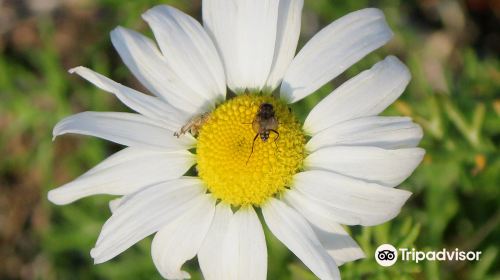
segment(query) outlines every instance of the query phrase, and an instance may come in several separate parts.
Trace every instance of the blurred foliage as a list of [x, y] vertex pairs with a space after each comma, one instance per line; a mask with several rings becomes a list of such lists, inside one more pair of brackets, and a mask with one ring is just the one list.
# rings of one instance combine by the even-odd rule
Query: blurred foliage
[[[500, 241], [500, 158], [498, 150], [500, 139], [500, 113], [499, 2], [486, 0], [454, 1], [448, 0], [418, 1], [387, 0], [367, 1], [306, 0], [301, 45], [321, 28], [346, 13], [370, 6], [382, 8], [396, 36], [388, 45], [368, 56], [315, 94], [292, 107], [302, 118], [322, 98], [342, 82], [374, 64], [388, 54], [396, 55], [406, 62], [414, 77], [405, 93], [385, 114], [410, 116], [424, 128], [425, 135], [421, 145], [427, 152], [424, 162], [400, 188], [411, 190], [414, 194], [397, 218], [390, 222], [376, 227], [351, 227], [352, 234], [367, 254], [366, 259], [346, 264], [340, 268], [344, 279], [500, 279], [499, 245]], [[103, 223], [110, 215], [107, 203], [111, 197], [91, 197], [63, 207], [50, 205], [46, 199], [47, 191], [74, 178], [121, 147], [94, 138], [67, 136], [52, 142], [51, 129], [63, 116], [82, 111], [123, 111], [128, 110], [110, 95], [67, 73], [67, 69], [79, 65], [85, 65], [134, 88], [143, 89], [122, 64], [113, 49], [107, 34], [118, 24], [150, 34], [139, 15], [149, 8], [160, 3], [169, 3], [200, 19], [200, 1], [43, 0], [35, 1], [0, 1], [0, 147], [2, 158], [0, 165], [0, 279], [160, 279], [150, 257], [150, 237], [111, 261], [94, 267], [89, 254]], [[443, 248], [483, 251], [480, 262], [400, 262], [389, 268], [378, 267], [373, 257], [374, 248], [383, 243], [391, 243], [397, 247], [414, 247], [420, 250], [439, 250]], [[315, 279], [314, 275], [279, 242], [267, 232], [269, 253], [268, 279]], [[195, 259], [186, 265], [194, 279], [202, 279]]]

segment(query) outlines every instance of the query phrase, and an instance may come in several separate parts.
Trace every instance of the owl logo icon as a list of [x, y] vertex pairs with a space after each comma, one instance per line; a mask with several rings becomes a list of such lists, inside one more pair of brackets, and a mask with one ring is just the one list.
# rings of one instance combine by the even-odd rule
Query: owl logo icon
[[395, 247], [390, 244], [383, 244], [379, 246], [375, 252], [375, 259], [379, 265], [386, 267], [391, 266], [395, 263], [396, 263], [398, 257], [397, 250]]

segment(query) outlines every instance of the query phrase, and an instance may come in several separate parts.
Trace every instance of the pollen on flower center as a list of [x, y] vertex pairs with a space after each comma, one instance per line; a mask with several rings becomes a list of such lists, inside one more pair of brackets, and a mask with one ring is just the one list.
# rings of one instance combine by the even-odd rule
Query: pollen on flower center
[[[285, 103], [273, 97], [254, 94], [244, 94], [225, 102], [215, 109], [201, 129], [199, 133], [197, 148], [197, 167], [199, 176], [205, 183], [212, 194], [219, 199], [234, 206], [254, 204], [259, 206], [269, 198], [283, 190], [289, 185], [294, 174], [298, 172], [302, 165], [305, 155], [305, 138], [300, 125]], [[257, 131], [253, 130], [257, 126], [252, 124], [262, 103], [268, 103], [272, 105], [278, 122], [277, 133], [270, 131], [269, 138], [264, 142], [259, 135], [254, 141]]]

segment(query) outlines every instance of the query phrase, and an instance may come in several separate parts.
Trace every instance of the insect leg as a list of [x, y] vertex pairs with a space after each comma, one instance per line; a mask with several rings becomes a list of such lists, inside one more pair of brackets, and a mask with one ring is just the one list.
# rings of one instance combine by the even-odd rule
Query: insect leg
[[274, 140], [275, 143], [279, 138], [280, 137], [279, 132], [273, 129], [269, 129], [269, 131], [271, 131], [275, 133], [277, 135], [275, 139]]
[[246, 162], [246, 166], [247, 165], [250, 158], [253, 153], [255, 142], [257, 138], [259, 135], [259, 133], [257, 133], [254, 138], [253, 141], [252, 145], [251, 152]]
[[274, 142], [276, 150], [278, 150], [278, 148], [277, 143], [276, 143], [280, 136], [278, 131], [277, 131], [273, 129], [268, 130], [271, 131], [275, 133], [276, 135], [276, 136], [273, 142]]

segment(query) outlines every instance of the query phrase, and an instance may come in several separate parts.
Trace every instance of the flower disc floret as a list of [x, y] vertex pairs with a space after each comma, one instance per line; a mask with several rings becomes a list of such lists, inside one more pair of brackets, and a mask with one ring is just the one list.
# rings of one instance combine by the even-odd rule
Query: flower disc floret
[[[273, 97], [256, 94], [245, 94], [227, 101], [215, 109], [208, 120], [200, 130], [197, 147], [197, 167], [200, 178], [205, 182], [210, 192], [219, 199], [234, 206], [247, 205], [260, 205], [290, 185], [293, 176], [301, 169], [305, 155], [305, 136], [298, 121], [284, 102]], [[275, 116], [278, 121], [277, 133], [271, 131], [268, 141], [263, 141], [259, 136], [254, 140], [257, 133], [254, 129], [252, 124], [262, 103], [268, 103], [273, 105]]]

